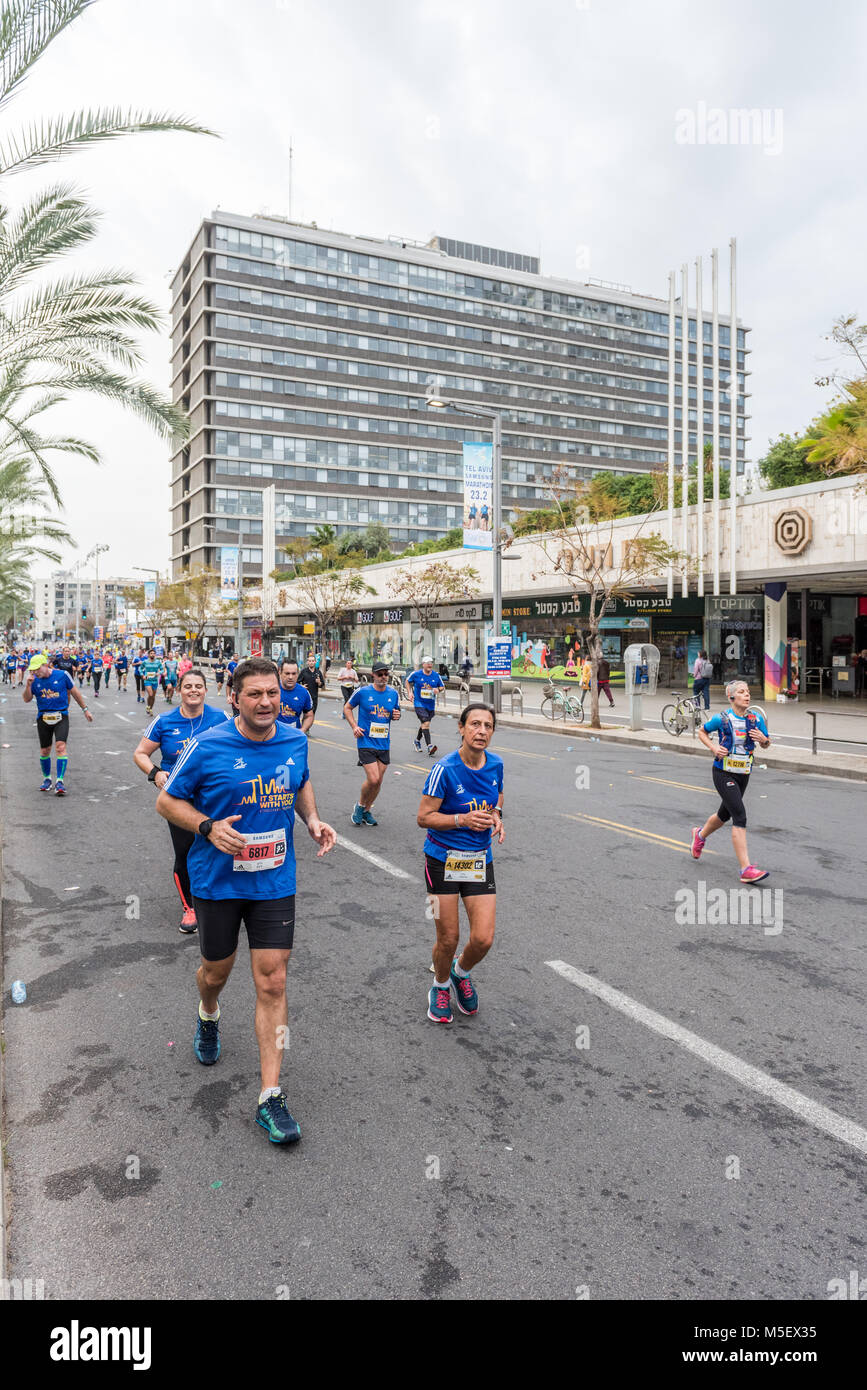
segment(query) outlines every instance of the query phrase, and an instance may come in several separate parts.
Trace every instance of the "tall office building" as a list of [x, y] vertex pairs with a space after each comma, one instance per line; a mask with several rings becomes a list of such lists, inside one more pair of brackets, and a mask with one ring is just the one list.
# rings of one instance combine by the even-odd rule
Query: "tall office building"
[[[427, 409], [426, 392], [503, 409], [504, 513], [545, 503], [544, 478], [561, 465], [585, 479], [601, 469], [624, 475], [663, 467], [667, 457], [668, 365], [668, 302], [600, 284], [581, 284], [542, 275], [536, 258], [436, 236], [429, 244], [340, 234], [271, 217], [244, 217], [218, 212], [203, 221], [172, 282], [173, 397], [190, 413], [193, 434], [172, 459], [172, 573], [218, 563], [220, 546], [240, 544], [245, 573], [262, 573], [262, 488], [276, 483], [276, 549], [328, 522], [341, 534], [381, 521], [388, 529], [393, 549], [444, 533], [462, 522], [462, 443], [491, 438], [477, 418]], [[727, 468], [731, 453], [729, 318], [720, 316], [721, 464]], [[702, 404], [705, 435], [711, 434], [711, 323], [704, 323]], [[737, 461], [743, 470], [745, 332], [740, 328], [738, 347]], [[695, 317], [690, 320], [689, 458], [696, 457]], [[676, 449], [680, 466], [682, 399], [680, 376], [676, 383]]]

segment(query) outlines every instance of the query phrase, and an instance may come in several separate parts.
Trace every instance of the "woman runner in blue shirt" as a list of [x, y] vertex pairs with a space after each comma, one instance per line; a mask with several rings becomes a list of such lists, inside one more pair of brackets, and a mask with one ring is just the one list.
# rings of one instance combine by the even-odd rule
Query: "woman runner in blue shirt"
[[[201, 670], [192, 667], [179, 681], [180, 708], [165, 711], [154, 719], [141, 739], [133, 755], [136, 764], [159, 791], [164, 787], [178, 759], [192, 738], [212, 727], [226, 724], [227, 712], [205, 704], [206, 678]], [[187, 856], [196, 836], [169, 821], [174, 857], [173, 877], [182, 903], [183, 912], [179, 930], [182, 934], [191, 934], [198, 930], [187, 866]], [[161, 754], [161, 764], [155, 764], [152, 759], [158, 748]]]
[[[475, 1015], [480, 1004], [469, 973], [486, 956], [494, 940], [496, 900], [491, 844], [493, 833], [501, 845], [505, 834], [502, 815], [503, 787], [503, 760], [487, 750], [495, 728], [496, 714], [487, 704], [468, 704], [460, 714], [461, 747], [438, 761], [428, 773], [416, 822], [428, 832], [425, 841], [426, 879], [437, 929], [432, 964], [435, 981], [429, 992], [427, 1018], [436, 1023], [452, 1023], [450, 990], [454, 990], [459, 1011]], [[459, 941], [458, 895], [463, 899], [470, 926], [469, 940], [459, 958], [456, 954]]]

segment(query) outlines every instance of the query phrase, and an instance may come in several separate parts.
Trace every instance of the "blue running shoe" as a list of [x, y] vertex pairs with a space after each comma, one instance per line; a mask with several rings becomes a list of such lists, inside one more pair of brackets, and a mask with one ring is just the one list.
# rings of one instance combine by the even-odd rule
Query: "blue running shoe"
[[362, 812], [364, 824], [375, 826], [379, 823], [372, 814], [370, 810], [364, 809]]
[[50, 777], [46, 777], [43, 781], [40, 786], [40, 790], [44, 792], [50, 791], [52, 788], [52, 782]]
[[260, 1104], [257, 1109], [256, 1122], [268, 1132], [270, 1142], [276, 1144], [291, 1144], [300, 1140], [301, 1134], [300, 1127], [287, 1108], [285, 1095], [281, 1090], [277, 1095], [271, 1094], [264, 1103]]
[[429, 992], [429, 1004], [426, 1016], [433, 1022], [450, 1024], [453, 1020], [453, 1016], [451, 1008], [450, 991], [432, 986]]
[[469, 975], [462, 978], [456, 974], [454, 961], [450, 973], [450, 981], [455, 994], [458, 1007], [463, 1014], [470, 1015], [477, 1013], [479, 1006], [478, 996]]
[[364, 818], [364, 810], [357, 802], [351, 815], [351, 821], [353, 825], [361, 826], [365, 823]]
[[221, 1051], [221, 1046], [219, 1035], [218, 1020], [203, 1020], [199, 1015], [194, 1043], [194, 1052], [200, 1063], [204, 1065], [213, 1065], [219, 1058]]
[[58, 779], [55, 785], [55, 793], [57, 796], [61, 796], [65, 795], [65, 787], [64, 783], [62, 779]]

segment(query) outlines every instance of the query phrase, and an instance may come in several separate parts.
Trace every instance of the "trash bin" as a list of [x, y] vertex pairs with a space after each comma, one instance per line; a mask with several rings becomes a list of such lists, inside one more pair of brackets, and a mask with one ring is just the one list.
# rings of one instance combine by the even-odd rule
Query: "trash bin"
[[482, 680], [482, 701], [487, 704], [493, 707], [495, 704], [495, 680]]
[[833, 666], [832, 671], [832, 694], [837, 697], [842, 694], [854, 695], [855, 687], [855, 668], [847, 666]]

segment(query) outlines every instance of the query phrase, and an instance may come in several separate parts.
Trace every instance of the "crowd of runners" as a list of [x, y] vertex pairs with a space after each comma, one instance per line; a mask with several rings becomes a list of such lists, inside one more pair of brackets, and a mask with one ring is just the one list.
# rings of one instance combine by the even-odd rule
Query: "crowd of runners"
[[[188, 658], [142, 650], [131, 656], [103, 651], [77, 652], [65, 647], [56, 653], [27, 653], [19, 681], [25, 703], [35, 700], [43, 791], [51, 790], [51, 743], [57, 754], [55, 793], [65, 795], [70, 699], [92, 720], [82, 688], [92, 686], [94, 695], [113, 668], [120, 692], [131, 667], [138, 699], [151, 717], [133, 753], [135, 765], [156, 790], [156, 811], [169, 823], [173, 878], [181, 903], [180, 932], [199, 935], [198, 1015], [193, 1046], [199, 1063], [212, 1066], [220, 1058], [220, 997], [235, 963], [241, 927], [246, 930], [256, 994], [255, 1027], [262, 1069], [256, 1119], [274, 1144], [294, 1143], [301, 1135], [279, 1080], [287, 1021], [286, 972], [294, 940], [296, 873], [293, 833], [297, 814], [324, 856], [337, 844], [337, 832], [319, 814], [310, 773], [310, 738], [325, 677], [312, 655], [301, 669], [293, 659], [216, 660], [208, 671]], [[431, 731], [443, 681], [426, 657], [397, 690], [385, 661], [373, 663], [371, 684], [360, 684], [351, 659], [338, 672], [345, 718], [364, 780], [347, 820], [356, 828], [378, 826], [372, 808], [383, 791], [402, 696], [413, 712], [412, 746], [430, 759], [415, 820], [423, 838], [424, 879], [434, 927], [426, 1017], [435, 1024], [453, 1023], [452, 1003], [465, 1016], [478, 1013], [480, 999], [471, 973], [492, 947], [497, 917], [493, 846], [505, 842], [503, 760], [491, 749], [497, 714], [485, 703], [470, 703], [459, 712], [455, 745], [441, 757]], [[707, 721], [699, 735], [713, 757], [712, 779], [721, 801], [717, 811], [691, 833], [692, 856], [698, 860], [709, 836], [729, 822], [742, 882], [757, 883], [768, 876], [748, 859], [745, 802], [755, 747], [770, 744], [765, 717], [751, 708], [749, 685], [737, 680], [727, 687], [728, 708]], [[19, 673], [19, 653], [5, 656], [8, 683]], [[464, 903], [469, 933], [461, 951], [459, 899]], [[153, 715], [158, 689], [163, 688], [164, 709]], [[211, 679], [217, 704], [207, 702]]]

